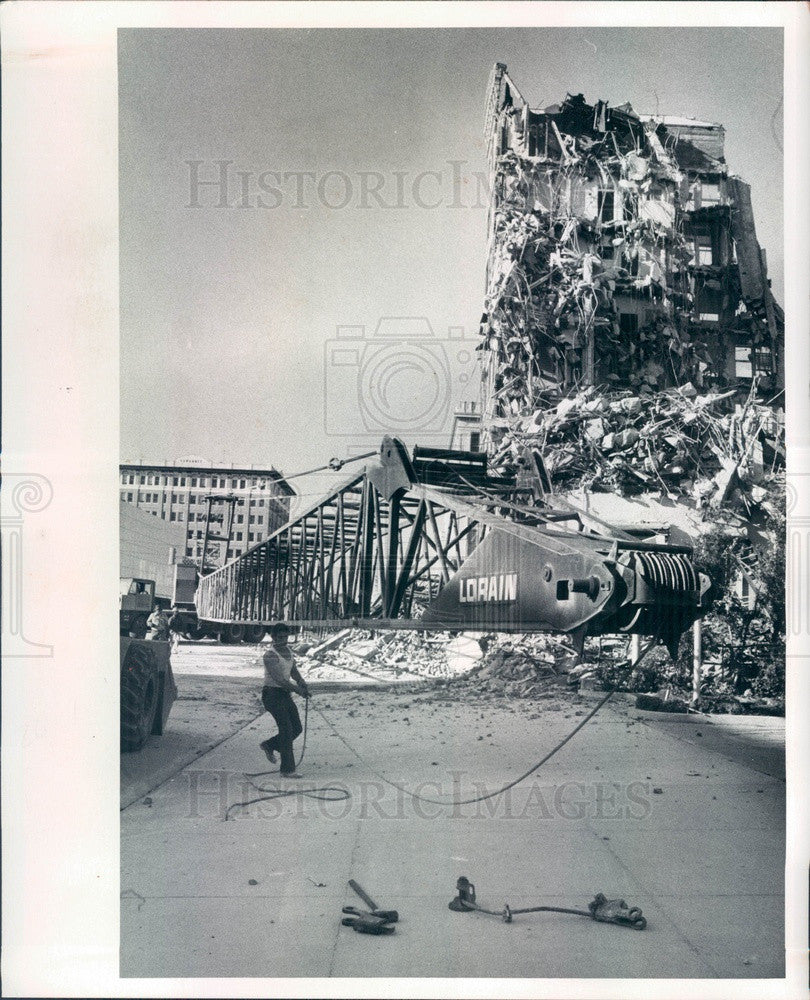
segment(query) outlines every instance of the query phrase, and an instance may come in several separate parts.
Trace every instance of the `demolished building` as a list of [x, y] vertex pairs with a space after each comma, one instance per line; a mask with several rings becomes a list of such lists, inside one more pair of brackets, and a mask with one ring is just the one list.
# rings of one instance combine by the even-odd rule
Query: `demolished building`
[[[490, 80], [485, 124], [490, 186], [485, 300], [479, 347], [482, 376], [479, 439], [494, 472], [517, 477], [518, 486], [546, 508], [578, 512], [579, 519], [643, 540], [701, 544], [727, 556], [726, 595], [707, 619], [708, 634], [741, 689], [765, 662], [783, 675], [784, 617], [771, 566], [784, 546], [784, 315], [770, 289], [765, 256], [757, 238], [748, 183], [730, 172], [724, 158], [724, 126], [692, 118], [637, 114], [628, 103], [617, 107], [569, 93], [561, 103], [538, 109], [530, 107], [500, 62]], [[748, 616], [738, 638], [728, 637], [735, 600]], [[758, 614], [756, 627], [764, 638], [755, 651], [745, 636]]]
[[761, 391], [771, 396], [783, 386], [783, 316], [771, 293], [762, 249], [757, 242], [748, 184], [729, 173], [724, 158], [723, 125], [687, 119], [636, 114], [629, 105], [612, 108], [604, 100], [590, 106], [580, 94], [541, 110], [532, 110], [509, 78], [505, 64], [496, 64], [487, 103], [486, 130], [491, 186], [486, 302], [481, 328], [488, 372], [486, 420], [531, 407], [537, 389], [605, 383], [613, 387], [657, 389], [690, 382], [700, 390], [732, 387], [758, 376]]
[[481, 326], [482, 396], [482, 439], [496, 467], [528, 470], [543, 493], [577, 486], [627, 494], [655, 491], [717, 506], [741, 478], [756, 482], [765, 466], [783, 461], [778, 414], [784, 383], [784, 316], [771, 291], [764, 254], [756, 237], [749, 185], [729, 172], [725, 161], [723, 125], [686, 118], [636, 114], [629, 105], [588, 104], [580, 94], [539, 110], [530, 108], [500, 62], [490, 80], [485, 127], [491, 185], [485, 303]]

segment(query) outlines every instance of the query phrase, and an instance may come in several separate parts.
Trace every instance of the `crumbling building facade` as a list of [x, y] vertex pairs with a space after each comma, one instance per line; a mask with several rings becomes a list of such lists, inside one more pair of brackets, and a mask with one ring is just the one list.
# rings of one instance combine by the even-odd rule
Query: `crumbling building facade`
[[496, 450], [500, 430], [510, 421], [541, 409], [554, 394], [594, 385], [642, 394], [687, 385], [697, 393], [736, 391], [766, 400], [778, 395], [784, 384], [783, 315], [771, 293], [764, 254], [756, 238], [749, 184], [729, 173], [724, 157], [723, 125], [689, 119], [636, 114], [630, 106], [611, 107], [601, 100], [590, 106], [580, 94], [538, 111], [529, 107], [500, 62], [494, 68], [487, 100], [486, 129], [491, 187], [485, 305], [482, 321], [483, 433], [491, 451]]

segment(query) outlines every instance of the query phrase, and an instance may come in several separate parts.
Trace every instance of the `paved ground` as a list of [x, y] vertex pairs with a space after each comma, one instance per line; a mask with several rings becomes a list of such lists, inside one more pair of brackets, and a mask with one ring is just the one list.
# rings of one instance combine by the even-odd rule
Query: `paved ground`
[[[607, 707], [534, 776], [499, 798], [476, 804], [444, 806], [418, 802], [382, 782], [375, 771], [431, 798], [467, 797], [501, 785], [533, 766], [594, 704], [560, 689], [533, 703], [487, 696], [453, 686], [426, 690], [321, 690], [312, 700], [302, 790], [328, 786], [350, 792], [350, 799], [328, 802], [299, 796], [241, 807], [222, 819], [229, 804], [260, 795], [243, 776], [268, 767], [256, 744], [273, 730], [269, 716], [258, 716], [258, 681], [248, 676], [200, 676], [207, 658], [221, 654], [200, 651], [198, 675], [178, 675], [180, 694], [165, 735], [140, 754], [122, 756], [121, 967], [122, 976], [373, 977], [781, 977], [783, 973], [784, 720], [772, 718], [665, 716], [639, 712], [623, 703]], [[583, 908], [599, 891], [642, 908], [649, 924], [642, 932], [549, 913], [516, 917], [512, 925], [484, 915], [447, 910], [460, 873], [476, 883], [479, 901], [492, 907], [546, 904]], [[402, 919], [392, 937], [367, 937], [340, 925], [341, 906], [359, 904], [346, 883], [354, 877], [384, 906], [398, 908]], [[365, 759], [363, 763], [333, 734], [316, 705]], [[255, 781], [281, 788], [273, 775]]]

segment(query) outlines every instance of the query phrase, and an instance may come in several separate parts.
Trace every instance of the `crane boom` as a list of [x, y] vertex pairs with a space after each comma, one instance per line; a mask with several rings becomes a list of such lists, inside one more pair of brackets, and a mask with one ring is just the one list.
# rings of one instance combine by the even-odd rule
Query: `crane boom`
[[194, 600], [200, 622], [268, 626], [276, 621], [315, 627], [571, 633], [580, 644], [587, 635], [625, 632], [657, 637], [673, 651], [683, 631], [708, 610], [710, 581], [692, 565], [690, 548], [639, 541], [618, 531], [613, 535], [590, 533], [573, 513], [522, 504], [514, 482], [488, 475], [484, 455], [415, 448], [412, 459], [400, 440], [385, 437], [378, 458], [241, 556], [200, 579]]

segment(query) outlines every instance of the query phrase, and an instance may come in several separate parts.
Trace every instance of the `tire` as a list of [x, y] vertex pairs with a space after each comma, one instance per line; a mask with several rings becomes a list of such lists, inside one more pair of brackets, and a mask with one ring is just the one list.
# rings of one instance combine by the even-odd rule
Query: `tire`
[[225, 627], [223, 631], [223, 641], [229, 644], [239, 644], [245, 639], [245, 626], [241, 624], [232, 624]]
[[189, 625], [184, 634], [186, 638], [196, 641], [206, 637], [208, 632], [198, 623], [194, 623]]
[[260, 643], [265, 634], [265, 628], [261, 625], [249, 625], [245, 627], [244, 634], [244, 641], [248, 643], [255, 644]]
[[147, 646], [130, 644], [121, 667], [121, 688], [120, 695], [121, 717], [121, 749], [125, 752], [133, 752], [141, 749], [151, 733], [153, 728], [158, 708], [160, 683], [158, 670], [154, 655]]

